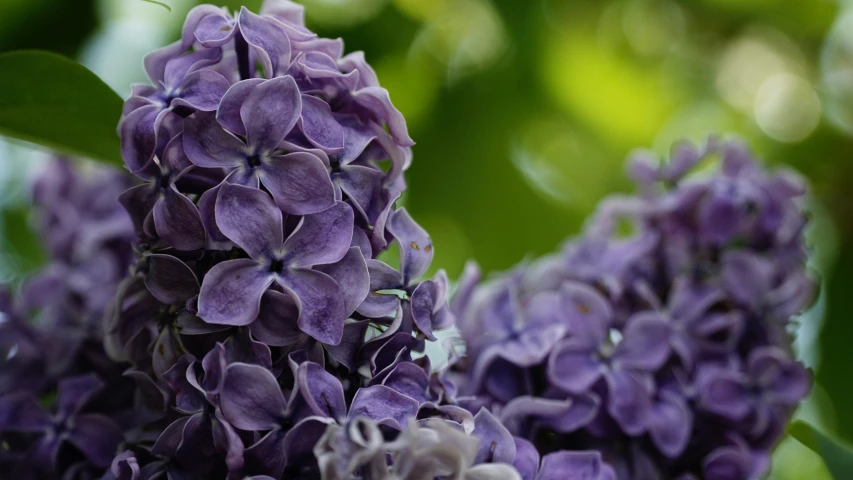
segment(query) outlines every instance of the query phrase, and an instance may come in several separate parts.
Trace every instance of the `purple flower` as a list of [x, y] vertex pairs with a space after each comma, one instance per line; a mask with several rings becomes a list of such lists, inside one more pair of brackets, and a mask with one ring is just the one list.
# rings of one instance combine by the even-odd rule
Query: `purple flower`
[[[258, 188], [260, 182], [272, 195], [281, 209], [289, 213], [302, 215], [322, 211], [334, 204], [334, 189], [325, 166], [315, 155], [305, 152], [297, 152], [284, 155], [276, 154], [280, 143], [296, 124], [302, 112], [303, 100], [292, 77], [286, 76], [266, 81], [258, 80], [246, 80], [233, 85], [225, 95], [217, 114], [197, 114], [187, 119], [185, 126], [184, 149], [191, 162], [202, 167], [217, 167], [233, 169], [225, 181]], [[241, 140], [234, 135], [245, 135], [246, 141]]]
[[247, 325], [258, 317], [262, 294], [275, 283], [293, 296], [299, 309], [298, 327], [321, 342], [335, 344], [341, 342], [345, 309], [341, 287], [327, 274], [310, 268], [316, 265], [335, 263], [346, 255], [352, 235], [353, 212], [347, 205], [340, 203], [320, 213], [303, 217], [296, 229], [285, 240], [282, 215], [269, 196], [262, 191], [238, 185], [226, 184], [221, 187], [216, 206], [217, 224], [227, 237], [246, 251], [250, 258], [231, 260], [218, 264], [205, 276], [199, 297], [199, 316], [207, 322], [230, 325]]
[[597, 480], [616, 480], [615, 472], [601, 460], [601, 456], [598, 452], [590, 451], [559, 451], [546, 455], [540, 459], [540, 455], [535, 446], [525, 439], [514, 437], [516, 454], [513, 466], [520, 472], [522, 480], [557, 480], [578, 478]]
[[646, 429], [649, 404], [647, 383], [652, 379], [647, 375], [660, 367], [668, 358], [669, 350], [665, 340], [669, 334], [669, 327], [661, 316], [652, 312], [640, 312], [629, 319], [623, 332], [617, 333], [610, 329], [613, 314], [607, 302], [596, 292], [585, 285], [566, 283], [561, 290], [564, 311], [569, 313], [571, 334], [554, 349], [549, 360], [548, 373], [551, 382], [562, 389], [577, 394], [587, 392], [602, 378], [606, 381], [608, 411], [626, 432], [635, 435]]
[[97, 467], [106, 467], [110, 465], [118, 444], [122, 439], [121, 429], [115, 421], [99, 413], [83, 413], [84, 407], [105, 385], [92, 373], [60, 380], [58, 388], [56, 411], [53, 415], [42, 409], [29, 393], [19, 392], [0, 397], [0, 432], [33, 432], [41, 435], [28, 453], [28, 460], [43, 467], [56, 468], [61, 447], [67, 443], [79, 450], [91, 464]]

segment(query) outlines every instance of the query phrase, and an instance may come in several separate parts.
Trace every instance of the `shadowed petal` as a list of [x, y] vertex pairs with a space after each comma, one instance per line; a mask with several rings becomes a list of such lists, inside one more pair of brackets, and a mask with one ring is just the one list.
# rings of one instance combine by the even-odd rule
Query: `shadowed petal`
[[285, 438], [285, 432], [279, 429], [273, 429], [253, 445], [247, 448], [244, 453], [245, 463], [244, 469], [257, 474], [267, 474], [276, 479], [281, 478], [287, 462], [286, 452], [284, 444]]
[[193, 271], [182, 261], [170, 255], [160, 254], [151, 254], [147, 256], [148, 262], [148, 272], [145, 278], [145, 286], [158, 301], [168, 305], [182, 305], [199, 292], [199, 283]]
[[268, 194], [260, 190], [248, 187], [226, 183], [221, 186], [215, 206], [215, 216], [217, 225], [224, 235], [247, 252], [252, 258], [259, 260], [270, 255], [282, 245], [283, 238], [282, 215]]
[[670, 353], [668, 340], [670, 333], [670, 327], [663, 315], [656, 312], [640, 312], [629, 319], [623, 334], [624, 338], [617, 348], [613, 360], [623, 366], [634, 369], [653, 371], [660, 367], [668, 358]]
[[0, 431], [38, 432], [50, 427], [52, 424], [52, 419], [49, 413], [44, 410], [29, 393], [21, 392], [17, 392], [4, 396], [0, 397]]
[[69, 432], [69, 441], [82, 451], [90, 462], [97, 467], [104, 468], [110, 465], [119, 443], [123, 438], [120, 427], [114, 420], [99, 414], [83, 414], [75, 416], [74, 425]]
[[434, 254], [431, 240], [426, 231], [415, 222], [403, 207], [391, 214], [386, 229], [395, 237], [399, 244], [401, 272], [406, 285], [417, 279], [426, 271], [430, 264]]
[[260, 366], [240, 363], [234, 363], [227, 367], [220, 396], [220, 407], [226, 420], [237, 428], [252, 431], [262, 431], [275, 428], [284, 417], [286, 406], [286, 402], [276, 379], [270, 371]]
[[290, 295], [285, 294], [272, 290], [267, 290], [262, 297], [260, 311], [257, 320], [251, 323], [249, 327], [253, 335], [259, 340], [271, 346], [285, 346], [298, 342], [304, 335], [297, 325], [299, 310], [297, 305]]
[[650, 407], [650, 398], [644, 386], [636, 376], [625, 372], [615, 371], [609, 371], [606, 377], [608, 388], [608, 398], [607, 407], [608, 411], [624, 432], [630, 435], [638, 435], [646, 429]]
[[394, 313], [400, 304], [400, 300], [396, 295], [377, 293], [382, 290], [393, 289], [398, 289], [404, 287], [401, 274], [396, 270], [384, 263], [378, 260], [370, 259], [366, 261], [368, 268], [370, 283], [369, 292], [357, 309], [360, 314], [370, 318], [380, 318]]
[[375, 114], [380, 121], [384, 121], [387, 125], [393, 139], [399, 146], [406, 147], [414, 145], [414, 141], [409, 137], [405, 120], [403, 116], [392, 104], [387, 90], [380, 87], [372, 86], [356, 91], [353, 95], [353, 99], [358, 103]]
[[121, 138], [121, 154], [128, 169], [133, 173], [137, 172], [143, 169], [153, 157], [157, 141], [155, 126], [156, 120], [162, 109], [155, 105], [148, 105], [137, 109], [122, 119], [119, 125], [119, 134]]
[[237, 167], [243, 165], [246, 160], [246, 147], [244, 143], [232, 134], [223, 129], [217, 121], [213, 112], [196, 112], [184, 121], [184, 133], [183, 138], [185, 154], [193, 164], [203, 167]]
[[603, 366], [593, 357], [591, 352], [583, 345], [577, 345], [576, 339], [570, 338], [554, 349], [548, 361], [548, 378], [555, 385], [569, 392], [576, 393], [583, 393], [588, 391], [598, 380], [602, 376]]
[[239, 326], [250, 324], [258, 315], [261, 297], [274, 280], [274, 275], [259, 266], [253, 259], [238, 259], [224, 262], [216, 265], [208, 272], [203, 281], [198, 301], [199, 317], [210, 323]]
[[343, 128], [334, 117], [328, 104], [319, 98], [302, 94], [302, 114], [299, 120], [299, 125], [302, 131], [311, 144], [329, 153], [335, 153], [341, 151], [344, 147], [344, 132]]
[[341, 290], [337, 283], [329, 276], [321, 272], [301, 268], [289, 270], [280, 282], [284, 288], [291, 292], [299, 308], [298, 327], [304, 332], [322, 343], [333, 345], [339, 344], [342, 338], [345, 318], [344, 302]]
[[279, 207], [285, 212], [297, 215], [305, 215], [320, 212], [335, 205], [335, 194], [333, 185], [325, 165], [317, 156], [307, 152], [295, 152], [286, 155], [273, 157], [268, 162], [258, 169], [261, 181], [270, 192]]
[[205, 244], [205, 233], [203, 224], [198, 210], [191, 200], [176, 190], [174, 186], [162, 192], [162, 197], [155, 203], [153, 211], [153, 218], [157, 234], [178, 250], [190, 251], [203, 248]]
[[293, 266], [300, 267], [309, 267], [314, 265], [335, 263], [345, 256], [349, 249], [352, 237], [354, 215], [351, 208], [345, 202], [339, 202], [334, 206], [321, 212], [303, 217], [298, 227], [287, 239], [284, 244], [284, 249]]
[[652, 440], [659, 450], [669, 458], [676, 458], [684, 451], [690, 438], [693, 421], [693, 416], [687, 405], [678, 395], [662, 392], [660, 400], [653, 406], [651, 416], [649, 429]]
[[516, 449], [516, 455], [513, 461], [513, 466], [521, 475], [522, 480], [536, 480], [536, 476], [539, 469], [540, 459], [539, 453], [535, 446], [527, 440], [519, 437], [514, 437]]
[[267, 155], [272, 152], [296, 124], [302, 110], [301, 97], [298, 88], [292, 76], [284, 76], [269, 80], [254, 87], [240, 108], [240, 114], [246, 130], [247, 142], [254, 154]]
[[[235, 30], [235, 22], [220, 9], [216, 9], [217, 11], [213, 12], [214, 8], [211, 8], [211, 13], [203, 17], [196, 23], [196, 27], [193, 31], [195, 38], [204, 46], [208, 48], [218, 47], [224, 44], [233, 37]], [[207, 5], [203, 5], [195, 8], [210, 7]], [[185, 26], [185, 35], [187, 32], [187, 26]], [[188, 21], [191, 18], [188, 14]]]
[[58, 401], [57, 410], [60, 418], [66, 418], [80, 411], [93, 396], [103, 389], [104, 383], [93, 373], [73, 377], [60, 381], [58, 387]]
[[314, 447], [330, 425], [334, 423], [334, 420], [320, 417], [308, 417], [296, 424], [287, 434], [284, 441], [284, 450], [287, 456], [288, 462], [297, 465], [309, 465], [317, 461], [312, 453]]

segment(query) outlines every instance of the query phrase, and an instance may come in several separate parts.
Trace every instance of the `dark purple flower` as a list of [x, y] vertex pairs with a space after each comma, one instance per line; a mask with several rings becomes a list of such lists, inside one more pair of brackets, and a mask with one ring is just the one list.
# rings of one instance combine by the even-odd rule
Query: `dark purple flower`
[[230, 325], [247, 325], [258, 317], [262, 295], [274, 283], [284, 289], [294, 298], [300, 311], [298, 322], [299, 328], [321, 342], [335, 344], [341, 342], [345, 309], [341, 287], [327, 274], [311, 269], [314, 265], [331, 264], [343, 258], [347, 253], [352, 235], [353, 214], [351, 208], [342, 203], [316, 214], [303, 217], [298, 227], [285, 240], [282, 215], [268, 194], [262, 191], [238, 185], [226, 184], [221, 187], [216, 206], [217, 224], [228, 238], [247, 252], [250, 258], [231, 260], [218, 264], [205, 276], [199, 297], [199, 316], [207, 322]]
[[540, 455], [536, 448], [528, 441], [521, 438], [515, 437], [516, 456], [513, 465], [520, 473], [523, 480], [558, 480], [567, 479], [616, 480], [613, 469], [602, 461], [600, 453], [592, 451], [560, 451], [548, 454], [540, 459]]
[[99, 413], [84, 413], [84, 407], [105, 385], [92, 373], [60, 380], [58, 387], [56, 412], [52, 415], [40, 407], [30, 393], [22, 392], [13, 393], [0, 398], [0, 432], [33, 432], [41, 435], [26, 455], [29, 461], [50, 468], [56, 468], [60, 448], [68, 442], [82, 453], [91, 464], [97, 467], [106, 467], [110, 465], [118, 444], [122, 439], [121, 429], [115, 421]]

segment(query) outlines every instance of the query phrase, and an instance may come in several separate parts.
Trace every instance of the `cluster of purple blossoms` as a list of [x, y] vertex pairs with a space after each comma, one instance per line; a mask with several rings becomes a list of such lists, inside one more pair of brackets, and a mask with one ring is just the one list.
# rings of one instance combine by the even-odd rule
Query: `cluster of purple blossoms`
[[[768, 468], [769, 454], [794, 410], [810, 389], [810, 374], [792, 357], [789, 321], [810, 304], [814, 286], [807, 273], [803, 232], [807, 220], [797, 199], [804, 194], [803, 182], [789, 172], [768, 172], [760, 168], [741, 144], [713, 139], [700, 149], [684, 142], [676, 146], [669, 161], [662, 164], [645, 152], [632, 157], [629, 170], [642, 192], [637, 196], [605, 199], [585, 233], [560, 252], [477, 287], [478, 270], [472, 265], [463, 276], [453, 306], [468, 354], [442, 377], [453, 386], [452, 404], [471, 409], [488, 407], [520, 445], [534, 445], [541, 453], [585, 448], [599, 450], [619, 479], [730, 480], [759, 478]], [[712, 174], [696, 171], [708, 162], [720, 167]], [[630, 234], [619, 234], [623, 222], [634, 229]], [[528, 463], [526, 456], [505, 461]]]
[[22, 284], [17, 295], [11, 286], [0, 286], [0, 471], [5, 478], [28, 479], [57, 478], [60, 471], [69, 479], [97, 478], [109, 466], [122, 439], [122, 427], [130, 411], [134, 390], [133, 382], [122, 377], [123, 367], [108, 358], [103, 346], [102, 316], [112, 302], [118, 285], [133, 259], [131, 243], [134, 237], [132, 225], [117, 199], [119, 194], [130, 185], [130, 179], [115, 171], [93, 168], [79, 172], [67, 159], [55, 159], [37, 178], [32, 191], [37, 230], [49, 254], [50, 263]]
[[[802, 183], [788, 174], [763, 172], [738, 144], [712, 142], [702, 151], [680, 144], [670, 162], [659, 166], [642, 155], [631, 164], [641, 195], [607, 200], [586, 233], [563, 252], [479, 286], [476, 268], [467, 269], [448, 307], [449, 282], [443, 270], [424, 280], [435, 253], [429, 236], [398, 203], [412, 155], [405, 123], [360, 52], [344, 55], [342, 41], [320, 38], [304, 27], [302, 7], [287, 0], [268, 0], [259, 15], [199, 5], [189, 13], [179, 41], [148, 56], [144, 63], [152, 85], [135, 86], [118, 125], [123, 157], [133, 178], [99, 171], [84, 177], [62, 162], [38, 180], [34, 195], [52, 264], [22, 287], [19, 299], [4, 289], [0, 298], [0, 471], [21, 479], [182, 480], [298, 479], [639, 480], [749, 480], [766, 471], [768, 455], [793, 410], [809, 389], [809, 375], [792, 357], [787, 325], [812, 297], [802, 236], [806, 221], [795, 199], [803, 193]], [[458, 320], [467, 350], [439, 372], [423, 354], [426, 343]], [[722, 156], [720, 174], [687, 176], [703, 159]], [[622, 219], [634, 223], [633, 235], [617, 235]], [[396, 249], [399, 267], [382, 262]]]

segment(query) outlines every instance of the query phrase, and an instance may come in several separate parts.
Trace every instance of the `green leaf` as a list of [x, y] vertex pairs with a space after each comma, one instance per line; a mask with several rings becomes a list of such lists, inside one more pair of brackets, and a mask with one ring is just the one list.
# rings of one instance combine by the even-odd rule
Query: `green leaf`
[[789, 432], [792, 436], [822, 457], [827, 469], [835, 480], [845, 480], [853, 478], [853, 448], [833, 440], [808, 423], [798, 419], [790, 425]]
[[83, 156], [121, 166], [120, 145], [116, 129], [121, 113], [123, 101], [116, 93], [93, 73], [74, 61], [53, 53], [41, 51], [15, 51], [0, 55], [0, 116], [0, 134], [36, 143], [65, 153]]

